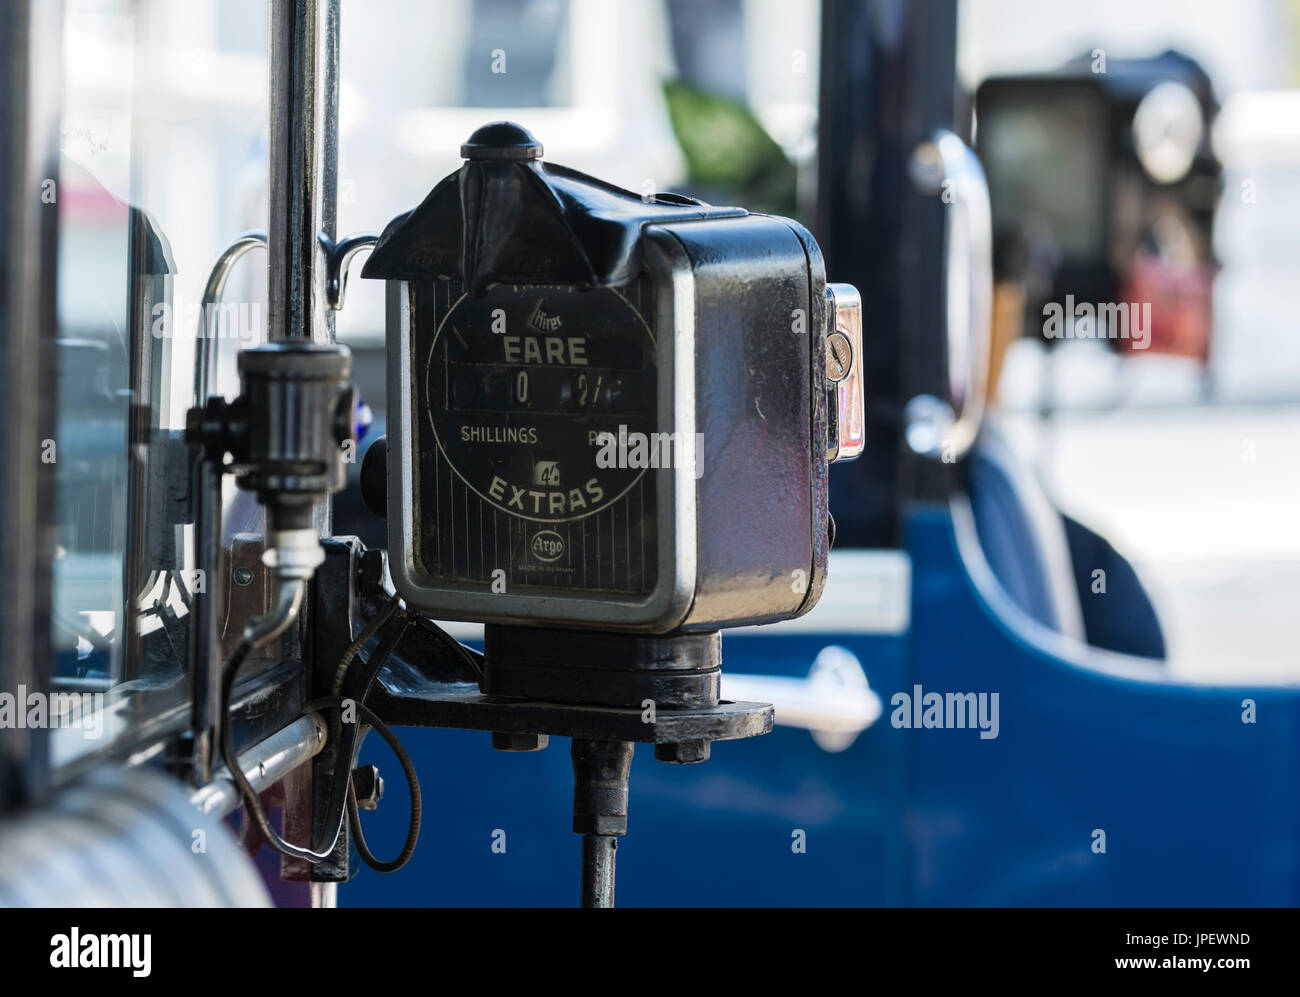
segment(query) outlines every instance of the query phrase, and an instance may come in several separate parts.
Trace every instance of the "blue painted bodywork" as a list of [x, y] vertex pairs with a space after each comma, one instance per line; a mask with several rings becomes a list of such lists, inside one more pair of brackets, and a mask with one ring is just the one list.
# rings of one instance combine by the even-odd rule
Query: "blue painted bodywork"
[[[724, 670], [802, 676], [821, 647], [837, 643], [854, 651], [886, 705], [884, 716], [843, 753], [825, 753], [804, 731], [782, 727], [755, 741], [715, 744], [709, 763], [682, 767], [658, 763], [646, 746], [638, 747], [631, 778], [629, 832], [617, 855], [619, 905], [1296, 905], [1300, 899], [1300, 688], [1185, 685], [1161, 679], [1138, 680], [1072, 665], [1021, 637], [983, 601], [959, 555], [952, 518], [946, 510], [928, 509], [911, 517], [905, 543], [912, 562], [912, 623], [906, 635], [790, 634], [724, 636]], [[526, 756], [494, 752], [486, 734], [404, 729], [425, 790], [425, 820], [418, 851], [407, 869], [388, 877], [366, 870], [339, 892], [340, 905], [572, 905], [577, 899], [580, 841], [570, 830], [571, 777], [567, 740]], [[999, 734], [982, 740], [977, 730], [911, 730], [892, 727], [890, 697], [919, 684], [924, 691], [999, 693]], [[396, 851], [404, 835], [406, 808], [395, 765], [373, 737], [362, 755], [390, 774], [390, 796], [378, 812], [364, 816], [372, 847], [381, 855]], [[1242, 722], [1245, 699], [1255, 702], [1256, 723]], [[796, 830], [806, 832], [806, 853], [791, 850]], [[496, 830], [504, 831], [505, 853], [492, 851]], [[1097, 830], [1105, 832], [1105, 853], [1094, 852]]]

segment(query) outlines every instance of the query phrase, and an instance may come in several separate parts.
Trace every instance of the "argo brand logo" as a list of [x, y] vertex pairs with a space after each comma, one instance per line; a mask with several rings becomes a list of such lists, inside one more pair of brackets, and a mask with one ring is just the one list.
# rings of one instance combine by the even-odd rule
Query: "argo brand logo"
[[558, 560], [565, 553], [565, 540], [557, 533], [550, 530], [543, 530], [534, 535], [531, 544], [531, 554], [538, 560], [549, 563]]

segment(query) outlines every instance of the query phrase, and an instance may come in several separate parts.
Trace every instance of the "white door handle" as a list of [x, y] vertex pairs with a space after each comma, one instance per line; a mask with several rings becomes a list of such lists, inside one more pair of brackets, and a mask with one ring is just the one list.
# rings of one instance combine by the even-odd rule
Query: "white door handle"
[[806, 678], [729, 673], [724, 670], [721, 683], [722, 698], [729, 701], [767, 702], [774, 705], [774, 722], [778, 725], [808, 729], [819, 747], [829, 752], [846, 750], [859, 735], [880, 717], [883, 707], [880, 698], [870, 687], [858, 658], [846, 648], [832, 644], [820, 651]]

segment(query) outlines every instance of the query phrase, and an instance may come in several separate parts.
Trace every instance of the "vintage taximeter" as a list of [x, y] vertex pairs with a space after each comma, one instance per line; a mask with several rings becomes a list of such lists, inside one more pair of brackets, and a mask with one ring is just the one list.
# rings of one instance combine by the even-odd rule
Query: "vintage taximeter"
[[388, 438], [368, 450], [361, 474], [368, 505], [388, 519], [388, 571], [408, 608], [433, 618], [485, 622], [484, 647], [470, 676], [482, 695], [468, 703], [451, 682], [377, 681], [375, 710], [393, 723], [486, 727], [504, 750], [537, 750], [553, 734], [572, 737], [575, 831], [583, 835], [583, 905], [612, 905], [616, 841], [627, 829], [628, 777], [635, 741], [653, 741], [657, 759], [679, 763], [704, 761], [713, 741], [751, 737], [771, 729], [772, 706], [720, 700], [721, 628], [793, 618], [814, 606], [823, 588], [834, 529], [827, 505], [827, 464], [858, 455], [863, 445], [861, 304], [853, 287], [827, 284], [821, 254], [810, 234], [795, 222], [664, 193], [642, 197], [542, 159], [542, 145], [519, 125], [499, 121], [482, 127], [461, 147], [465, 164], [379, 237], [363, 275], [387, 280]]
[[462, 147], [463, 167], [437, 185], [420, 206], [388, 224], [365, 267], [364, 276], [386, 279], [389, 388], [386, 456], [386, 479], [390, 569], [396, 589], [410, 606], [439, 618], [657, 635], [784, 619], [811, 609], [822, 589], [833, 528], [827, 506], [827, 464], [858, 455], [863, 442], [860, 301], [851, 286], [827, 284], [821, 255], [811, 235], [795, 222], [668, 194], [641, 196], [543, 160], [541, 144], [521, 126], [499, 121], [482, 127]]

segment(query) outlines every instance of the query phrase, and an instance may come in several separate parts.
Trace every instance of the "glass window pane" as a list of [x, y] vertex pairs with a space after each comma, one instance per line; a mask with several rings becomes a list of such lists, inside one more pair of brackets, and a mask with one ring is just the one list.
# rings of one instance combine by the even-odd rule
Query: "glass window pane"
[[[231, 275], [222, 307], [205, 316], [200, 305], [211, 262], [239, 232], [265, 226], [267, 65], [265, 0], [202, 0], [182, 5], [151, 0], [71, 0], [64, 24], [64, 114], [58, 197], [60, 227], [55, 465], [58, 545], [54, 567], [54, 690], [83, 696], [65, 700], [69, 709], [103, 708], [80, 730], [55, 730], [55, 764], [102, 746], [124, 729], [187, 703], [191, 609], [219, 580], [205, 578], [194, 563], [191, 455], [183, 440], [186, 411], [195, 403], [198, 350], [209, 348], [214, 364], [210, 392], [234, 395], [236, 349], [265, 339], [265, 257], [255, 253]], [[261, 516], [231, 495], [227, 532], [261, 531]]]

